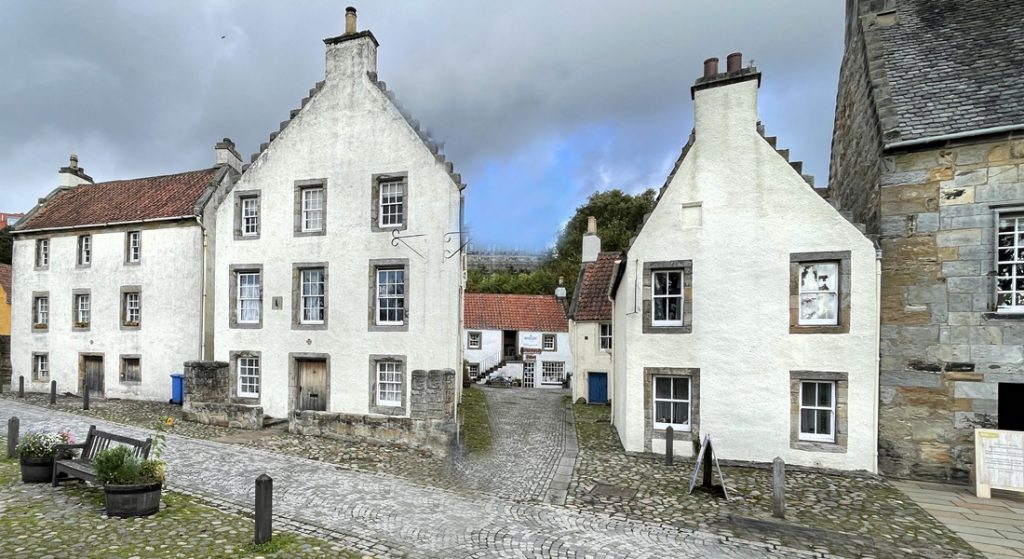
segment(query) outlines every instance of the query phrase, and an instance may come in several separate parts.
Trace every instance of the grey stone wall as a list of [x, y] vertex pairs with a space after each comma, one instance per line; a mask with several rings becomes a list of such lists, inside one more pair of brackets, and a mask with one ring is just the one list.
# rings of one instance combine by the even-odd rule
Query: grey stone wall
[[454, 419], [455, 415], [456, 388], [456, 372], [450, 368], [443, 370], [414, 370], [411, 374], [411, 403], [410, 414], [413, 419]]
[[885, 156], [881, 178], [880, 217], [882, 256], [880, 467], [884, 473], [897, 476], [967, 480], [973, 463], [973, 428], [997, 426], [997, 399], [999, 382], [1024, 382], [1024, 317], [995, 314], [995, 212], [1012, 207], [1024, 208], [1024, 140], [1004, 139], [932, 148]]
[[289, 416], [289, 431], [298, 434], [319, 436], [348, 441], [356, 441], [367, 440], [383, 444], [391, 444], [396, 443], [427, 450], [438, 456], [447, 456], [456, 431], [454, 419], [418, 419], [381, 416], [341, 414], [328, 412], [300, 411], [290, 411]]
[[264, 413], [262, 406], [222, 403], [193, 402], [189, 411], [184, 412], [185, 419], [203, 424], [242, 429], [258, 430], [263, 428]]
[[262, 429], [264, 416], [262, 406], [235, 402], [232, 397], [232, 381], [228, 363], [215, 361], [192, 361], [184, 363], [184, 381], [183, 412], [186, 419], [209, 425], [255, 430]]

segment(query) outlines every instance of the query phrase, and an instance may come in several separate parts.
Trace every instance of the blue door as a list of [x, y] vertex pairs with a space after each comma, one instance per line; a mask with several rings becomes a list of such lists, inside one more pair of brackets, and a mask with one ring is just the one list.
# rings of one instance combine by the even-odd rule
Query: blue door
[[588, 402], [592, 404], [603, 404], [607, 402], [607, 389], [608, 377], [607, 373], [599, 372], [590, 372], [588, 375]]

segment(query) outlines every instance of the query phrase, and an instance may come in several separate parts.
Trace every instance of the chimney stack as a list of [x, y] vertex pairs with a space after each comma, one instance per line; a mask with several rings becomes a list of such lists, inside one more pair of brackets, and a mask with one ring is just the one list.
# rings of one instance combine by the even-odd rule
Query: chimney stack
[[346, 8], [345, 23], [345, 35], [350, 35], [356, 33], [357, 29], [357, 12], [355, 8], [351, 6]]
[[93, 180], [89, 175], [85, 174], [84, 168], [79, 167], [78, 155], [71, 153], [69, 159], [69, 165], [59, 169], [58, 178], [58, 187], [72, 187], [84, 184], [92, 184]]
[[215, 144], [216, 165], [228, 165], [237, 172], [241, 172], [242, 160], [241, 156], [236, 150], [234, 142], [229, 138], [223, 138], [223, 140]]
[[564, 276], [559, 276], [558, 281], [558, 286], [555, 291], [555, 295], [559, 300], [565, 300], [567, 292], [564, 286]]
[[738, 52], [728, 54], [727, 61], [727, 73], [732, 73], [740, 71], [742, 66], [742, 54]]
[[742, 53], [734, 52], [727, 56], [726, 72], [719, 73], [719, 58], [709, 58], [704, 61], [703, 75], [697, 79], [691, 89], [691, 98], [696, 99], [695, 95], [697, 91], [756, 79], [758, 87], [760, 85], [761, 73], [752, 65], [746, 68], [742, 68]]
[[703, 77], [708, 78], [712, 77], [718, 74], [719, 64], [719, 59], [714, 57], [704, 60], [704, 72]]
[[601, 250], [601, 241], [597, 234], [597, 222], [595, 216], [589, 216], [588, 219], [587, 231], [584, 235], [582, 241], [582, 262], [585, 263], [596, 261]]

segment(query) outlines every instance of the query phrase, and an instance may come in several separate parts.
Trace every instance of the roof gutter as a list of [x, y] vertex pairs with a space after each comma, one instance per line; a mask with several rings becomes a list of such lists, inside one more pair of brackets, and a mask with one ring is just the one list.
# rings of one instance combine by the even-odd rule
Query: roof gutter
[[886, 151], [896, 149], [906, 148], [935, 143], [962, 139], [971, 137], [1005, 133], [1019, 131], [1024, 131], [1024, 123], [968, 131], [941, 135], [922, 138], [885, 144], [882, 148]]
[[32, 229], [14, 229], [13, 234], [31, 233], [49, 231], [65, 231], [113, 226], [158, 222], [185, 220], [191, 220], [196, 218], [197, 216], [193, 214], [161, 218], [151, 218], [147, 219], [118, 222], [111, 222], [59, 227], [48, 227]]

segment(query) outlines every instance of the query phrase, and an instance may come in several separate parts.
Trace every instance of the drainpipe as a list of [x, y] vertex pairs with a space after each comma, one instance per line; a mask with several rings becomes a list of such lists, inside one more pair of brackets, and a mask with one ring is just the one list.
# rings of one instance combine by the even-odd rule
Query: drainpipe
[[875, 426], [873, 430], [873, 473], [878, 473], [879, 450], [878, 446], [880, 421], [879, 415], [880, 399], [880, 334], [881, 306], [881, 276], [882, 256], [881, 249], [876, 249], [876, 311], [878, 314], [877, 319], [874, 324], [875, 329], [874, 338], [875, 344], [874, 361], [874, 397], [873, 399]]
[[205, 313], [208, 295], [207, 288], [207, 263], [208, 233], [206, 228], [202, 221], [201, 216], [197, 215], [194, 217], [202, 232], [201, 285], [202, 293], [200, 307], [200, 351], [199, 356], [200, 360], [206, 360], [206, 313]]

